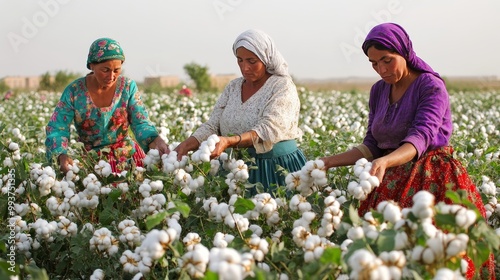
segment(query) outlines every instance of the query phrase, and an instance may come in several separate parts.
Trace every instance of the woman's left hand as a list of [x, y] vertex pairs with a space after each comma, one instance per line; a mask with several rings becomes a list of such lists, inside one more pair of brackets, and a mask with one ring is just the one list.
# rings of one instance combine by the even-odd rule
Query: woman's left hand
[[231, 144], [228, 138], [229, 137], [219, 136], [219, 141], [216, 145], [214, 150], [211, 154], [210, 158], [213, 159], [219, 157], [226, 149], [230, 147]]
[[160, 156], [164, 154], [169, 154], [170, 152], [169, 148], [165, 141], [159, 136], [157, 136], [154, 140], [154, 141], [149, 144], [149, 148], [158, 150], [160, 154]]

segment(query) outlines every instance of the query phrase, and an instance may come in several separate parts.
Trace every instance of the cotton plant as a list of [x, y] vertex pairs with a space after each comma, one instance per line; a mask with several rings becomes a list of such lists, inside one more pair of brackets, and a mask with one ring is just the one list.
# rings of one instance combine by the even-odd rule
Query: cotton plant
[[89, 242], [91, 251], [94, 249], [103, 254], [103, 256], [108, 257], [112, 256], [118, 252], [118, 247], [119, 241], [113, 236], [111, 231], [105, 227], [103, 227], [94, 231], [93, 236]]
[[285, 177], [285, 181], [287, 189], [294, 192], [299, 192], [302, 196], [306, 197], [318, 191], [327, 185], [328, 181], [326, 176], [326, 172], [324, 168], [324, 161], [317, 159], [319, 160], [310, 160], [298, 171], [290, 173]]
[[368, 194], [372, 192], [374, 188], [378, 187], [380, 183], [377, 177], [370, 175], [370, 171], [372, 166], [371, 162], [364, 158], [360, 158], [362, 159], [357, 160], [353, 168], [354, 174], [359, 180], [359, 182], [355, 180], [350, 182], [347, 187], [349, 194], [354, 198], [361, 201], [365, 200], [367, 198]]

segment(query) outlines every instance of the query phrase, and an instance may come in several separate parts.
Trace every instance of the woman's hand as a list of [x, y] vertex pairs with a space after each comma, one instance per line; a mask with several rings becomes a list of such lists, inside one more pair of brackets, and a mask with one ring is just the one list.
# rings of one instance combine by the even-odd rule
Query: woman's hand
[[161, 157], [161, 155], [170, 153], [169, 147], [168, 146], [164, 140], [159, 136], [158, 136], [149, 144], [149, 148], [151, 149], [155, 149], [159, 151], [160, 155]]
[[66, 154], [62, 154], [60, 155], [59, 155], [58, 159], [60, 167], [60, 169], [65, 175], [71, 168], [72, 163], [73, 165], [73, 160]]
[[372, 166], [370, 171], [370, 175], [375, 176], [378, 178], [379, 182], [382, 182], [382, 180], [385, 174], [386, 169], [388, 168], [388, 164], [387, 157], [383, 156], [385, 157], [381, 157], [372, 161]]
[[216, 144], [214, 151], [211, 153], [210, 158], [213, 159], [219, 157], [227, 148], [231, 147], [232, 143], [229, 138], [230, 137], [220, 136], [219, 137], [219, 142], [217, 143]]
[[185, 140], [178, 145], [178, 146], [173, 150], [177, 152], [177, 158], [180, 162], [181, 161], [183, 156], [188, 154], [187, 153], [190, 151], [197, 150], [200, 145], [200, 144], [196, 138], [192, 136], [190, 136]]

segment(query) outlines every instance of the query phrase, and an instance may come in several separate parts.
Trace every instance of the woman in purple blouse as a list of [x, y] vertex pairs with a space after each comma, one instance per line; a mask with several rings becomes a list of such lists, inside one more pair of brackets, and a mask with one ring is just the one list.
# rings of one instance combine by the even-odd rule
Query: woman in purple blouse
[[326, 168], [353, 165], [358, 159], [365, 158], [372, 162], [371, 175], [377, 176], [381, 184], [361, 203], [358, 213], [362, 215], [374, 208], [382, 201], [391, 200], [398, 202], [401, 207], [411, 207], [413, 195], [422, 189], [431, 192], [435, 197], [435, 202], [442, 201], [452, 203], [445, 195], [447, 190], [464, 190], [469, 200], [474, 203], [485, 218], [485, 209], [478, 191], [463, 165], [453, 157], [453, 149], [449, 143], [452, 132], [452, 122], [448, 92], [442, 78], [425, 62], [417, 56], [412, 47], [412, 43], [406, 31], [399, 25], [392, 23], [386, 23], [375, 26], [369, 33], [361, 47], [375, 70], [382, 78], [372, 86], [369, 101], [370, 109], [367, 132], [362, 144], [344, 153], [322, 158]]

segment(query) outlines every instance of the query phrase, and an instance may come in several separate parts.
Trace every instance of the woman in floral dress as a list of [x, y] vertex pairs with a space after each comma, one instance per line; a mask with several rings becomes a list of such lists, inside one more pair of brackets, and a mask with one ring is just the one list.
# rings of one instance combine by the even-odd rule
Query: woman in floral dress
[[[46, 154], [49, 162], [56, 158], [62, 172], [67, 172], [73, 162], [68, 153], [72, 122], [78, 135], [78, 141], [83, 143], [86, 150], [103, 151], [107, 156], [114, 172], [118, 172], [129, 167], [132, 161], [138, 166], [142, 166], [142, 160], [145, 156], [145, 151], [151, 148], [158, 149], [161, 154], [169, 152], [167, 144], [163, 141], [155, 127], [149, 119], [147, 111], [143, 103], [135, 81], [120, 75], [125, 57], [119, 42], [109, 38], [100, 38], [93, 42], [90, 48], [87, 61], [87, 68], [92, 71], [84, 77], [78, 78], [65, 88], [49, 122], [46, 128]], [[129, 133], [129, 129], [134, 133], [134, 139]]]

